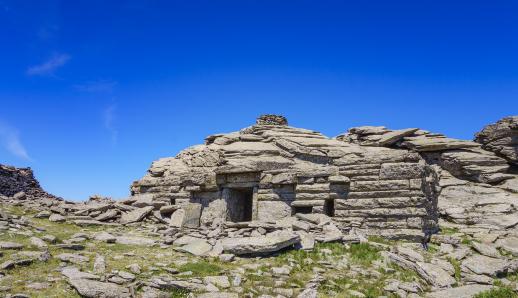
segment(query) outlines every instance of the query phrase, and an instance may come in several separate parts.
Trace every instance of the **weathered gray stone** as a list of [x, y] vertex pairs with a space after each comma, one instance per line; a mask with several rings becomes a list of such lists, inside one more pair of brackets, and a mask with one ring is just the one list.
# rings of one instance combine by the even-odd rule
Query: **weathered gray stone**
[[183, 206], [182, 205], [182, 209], [185, 211], [185, 214], [182, 226], [190, 228], [195, 228], [199, 227], [200, 223], [201, 211], [202, 207], [201, 204], [195, 203], [190, 203]]
[[151, 246], [155, 244], [156, 244], [156, 240], [150, 238], [134, 236], [117, 236], [115, 242], [119, 244], [131, 245], [146, 246]]
[[151, 206], [146, 206], [148, 207], [139, 208], [129, 212], [125, 213], [123, 213], [120, 219], [120, 223], [122, 224], [126, 224], [140, 221], [150, 213], [151, 213], [154, 208]]
[[518, 256], [518, 237], [505, 237], [505, 238], [497, 240], [496, 245], [496, 246], [501, 248], [515, 256]]
[[97, 275], [81, 271], [76, 267], [68, 266], [70, 267], [65, 267], [61, 269], [61, 273], [66, 277], [69, 279], [85, 279], [98, 280], [101, 278]]
[[472, 246], [476, 251], [485, 256], [496, 258], [502, 257], [498, 250], [494, 247], [490, 245], [482, 243], [477, 242], [473, 242]]
[[71, 286], [83, 297], [94, 298], [125, 298], [130, 297], [130, 293], [129, 289], [112, 283], [102, 282], [93, 280], [85, 279], [69, 279], [68, 281]]
[[107, 232], [103, 231], [95, 234], [94, 233], [93, 239], [104, 242], [109, 243], [115, 243], [116, 241], [116, 237]]
[[238, 255], [245, 254], [270, 253], [292, 245], [294, 245], [300, 242], [300, 238], [297, 234], [286, 232], [282, 232], [280, 233], [271, 233], [264, 236], [236, 238], [227, 238], [222, 240], [223, 250], [226, 252]]
[[477, 294], [491, 289], [493, 286], [484, 285], [480, 285], [474, 284], [476, 285], [467, 285], [449, 289], [442, 290], [427, 294], [426, 295], [427, 298], [471, 298]]
[[39, 248], [46, 248], [48, 247], [47, 243], [45, 243], [42, 239], [35, 237], [31, 237], [30, 240], [31, 244]]
[[19, 243], [6, 241], [0, 241], [0, 249], [11, 250], [16, 250], [21, 249], [25, 246], [24, 245]]
[[89, 258], [81, 255], [68, 253], [63, 253], [58, 255], [55, 257], [61, 260], [61, 261], [68, 262], [75, 264], [80, 264], [85, 263], [89, 261]]
[[495, 277], [503, 274], [507, 272], [510, 265], [509, 261], [502, 259], [493, 258], [481, 255], [476, 254], [469, 257], [464, 260], [461, 264], [473, 272], [477, 274], [482, 274]]
[[212, 245], [210, 245], [207, 241], [200, 239], [191, 242], [183, 246], [175, 248], [176, 250], [189, 253], [194, 255], [196, 256], [200, 256], [207, 255], [212, 249]]
[[67, 219], [65, 217], [59, 214], [53, 213], [55, 214], [50, 215], [49, 220], [49, 221], [54, 222], [63, 222]]

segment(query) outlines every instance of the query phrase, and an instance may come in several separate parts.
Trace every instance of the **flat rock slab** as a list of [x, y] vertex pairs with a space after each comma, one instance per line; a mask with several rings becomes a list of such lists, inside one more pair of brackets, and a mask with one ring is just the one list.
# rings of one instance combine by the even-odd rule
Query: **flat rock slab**
[[203, 240], [199, 240], [193, 241], [181, 247], [175, 248], [177, 251], [186, 252], [192, 254], [196, 256], [202, 256], [208, 254], [212, 249], [212, 245], [210, 245], [207, 241]]
[[56, 256], [59, 260], [76, 264], [80, 264], [85, 263], [89, 261], [89, 259], [88, 257], [76, 254], [67, 253], [63, 253]]
[[2, 241], [1, 243], [0, 241], [0, 249], [7, 249], [14, 250], [21, 249], [25, 246], [19, 243], [13, 242], [6, 242]]
[[119, 212], [115, 209], [111, 209], [99, 215], [95, 218], [95, 220], [100, 221], [105, 221], [116, 218], [117, 217]]
[[135, 210], [125, 213], [123, 213], [120, 219], [120, 223], [122, 224], [126, 224], [140, 221], [150, 213], [155, 208], [152, 206], [147, 206], [147, 207], [135, 209]]
[[518, 256], [518, 238], [516, 237], [506, 237], [508, 238], [500, 239], [496, 242], [497, 246], [511, 253], [512, 255], [517, 256]]
[[476, 274], [482, 274], [490, 276], [497, 276], [507, 271], [510, 264], [508, 260], [493, 258], [477, 254], [469, 257], [461, 264]]
[[46, 248], [48, 247], [47, 243], [43, 240], [37, 237], [31, 237], [30, 240], [31, 244], [39, 248]]
[[497, 249], [491, 245], [486, 244], [477, 242], [473, 242], [472, 246], [476, 251], [485, 256], [496, 258], [500, 257], [501, 255]]
[[268, 253], [274, 252], [289, 246], [300, 243], [300, 236], [296, 234], [283, 232], [284, 233], [271, 233], [263, 236], [236, 238], [227, 238], [222, 240], [222, 245], [225, 252], [238, 255], [245, 254]]
[[425, 297], [430, 298], [470, 298], [479, 293], [485, 291], [490, 290], [493, 286], [485, 285], [467, 285], [459, 287], [443, 290], [427, 294]]
[[109, 243], [115, 243], [116, 241], [116, 237], [107, 232], [104, 231], [94, 234], [94, 240]]
[[131, 245], [146, 246], [150, 246], [156, 244], [156, 240], [149, 238], [134, 236], [118, 236], [120, 237], [116, 237], [116, 241], [115, 242], [119, 244]]
[[70, 266], [71, 267], [64, 267], [61, 271], [62, 274], [66, 277], [70, 279], [83, 279], [98, 280], [101, 278], [97, 275], [85, 272], [81, 272], [78, 268]]
[[71, 286], [83, 297], [92, 298], [97, 298], [101, 297], [106, 298], [126, 298], [131, 296], [129, 289], [112, 283], [109, 283], [86, 279], [69, 279], [68, 281]]
[[440, 288], [444, 288], [449, 287], [455, 284], [456, 280], [446, 271], [440, 267], [436, 265], [428, 263], [417, 262], [416, 265], [418, 274], [422, 276], [426, 280], [430, 283]]

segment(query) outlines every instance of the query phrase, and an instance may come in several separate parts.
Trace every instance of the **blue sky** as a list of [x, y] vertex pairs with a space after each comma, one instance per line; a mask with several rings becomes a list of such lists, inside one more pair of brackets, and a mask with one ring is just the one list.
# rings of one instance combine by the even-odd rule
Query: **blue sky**
[[476, 131], [506, 115], [518, 114], [518, 3], [514, 1], [223, 1], [0, 1], [0, 163], [32, 167], [41, 183], [48, 191], [66, 198], [80, 200], [97, 193], [118, 198], [128, 195], [131, 182], [143, 176], [152, 161], [160, 157], [172, 156], [185, 147], [203, 142], [204, 137], [213, 133], [234, 131], [253, 123], [258, 114], [277, 113], [286, 115], [292, 126], [315, 129], [331, 137], [359, 125], [384, 125], [391, 128], [419, 127], [459, 138], [471, 139]]

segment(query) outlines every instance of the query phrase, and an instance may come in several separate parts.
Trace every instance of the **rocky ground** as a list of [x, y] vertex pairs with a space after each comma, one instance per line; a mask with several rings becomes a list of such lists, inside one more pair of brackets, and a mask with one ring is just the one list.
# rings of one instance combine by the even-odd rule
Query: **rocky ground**
[[[517, 297], [518, 236], [445, 228], [433, 238], [426, 251], [421, 244], [372, 238], [353, 237], [349, 235], [327, 242], [317, 242], [312, 249], [293, 249], [291, 245], [274, 253], [247, 255], [224, 253], [214, 256], [196, 256], [200, 248], [195, 232], [179, 232], [172, 242], [163, 237], [154, 224], [100, 226], [53, 222], [34, 211], [12, 205], [3, 205], [0, 223], [0, 295], [7, 297], [311, 297], [469, 297]], [[233, 228], [235, 234], [250, 233], [250, 228]], [[315, 224], [300, 219], [300, 223]]]

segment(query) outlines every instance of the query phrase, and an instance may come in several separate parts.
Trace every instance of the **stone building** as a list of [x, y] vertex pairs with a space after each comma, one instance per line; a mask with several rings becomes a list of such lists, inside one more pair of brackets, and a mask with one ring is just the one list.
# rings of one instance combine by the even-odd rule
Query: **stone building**
[[[430, 184], [430, 172], [424, 158], [418, 152], [408, 149], [361, 145], [347, 140], [343, 136], [333, 139], [311, 130], [290, 127], [283, 116], [265, 115], [258, 118], [256, 124], [233, 133], [212, 135], [206, 138], [205, 144], [191, 147], [182, 151], [175, 158], [164, 158], [154, 162], [145, 177], [133, 183], [132, 194], [137, 198], [147, 197], [158, 204], [179, 206], [186, 213], [184, 225], [194, 227], [200, 225], [213, 226], [226, 221], [236, 222], [253, 221], [274, 222], [298, 213], [321, 213], [332, 217], [338, 227], [345, 231], [354, 228], [387, 234], [422, 234], [423, 230], [435, 228], [437, 221], [437, 199]], [[378, 144], [391, 145], [418, 130], [414, 129], [384, 135]], [[370, 129], [379, 132], [381, 128], [366, 127], [357, 129], [355, 133], [367, 133]]]

